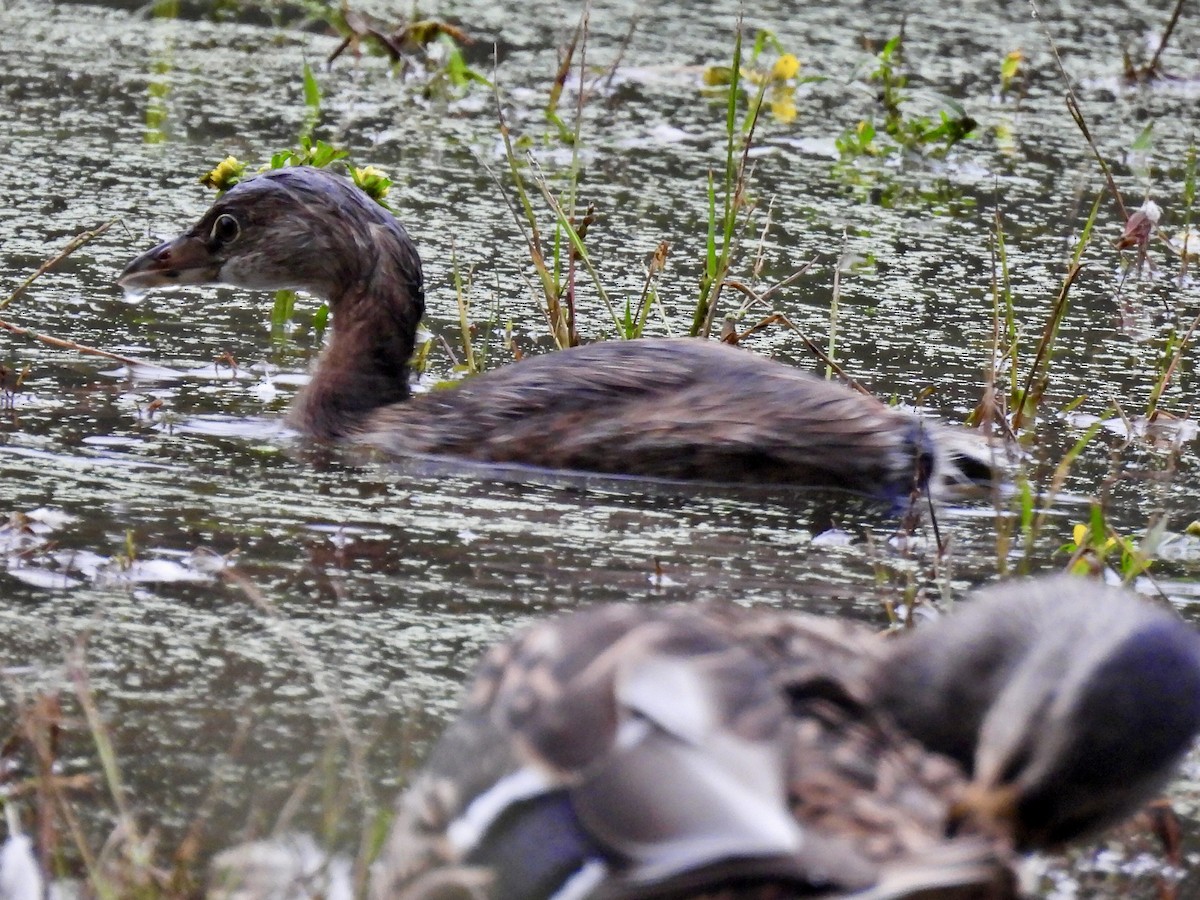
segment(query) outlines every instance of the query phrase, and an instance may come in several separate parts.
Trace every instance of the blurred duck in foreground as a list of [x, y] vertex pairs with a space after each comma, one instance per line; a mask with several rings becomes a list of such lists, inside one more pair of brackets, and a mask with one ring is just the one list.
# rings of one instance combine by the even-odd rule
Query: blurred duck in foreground
[[[730, 606], [605, 607], [576, 612], [534, 626], [486, 655], [456, 719], [400, 801], [392, 830], [372, 870], [373, 900], [518, 900], [600, 898], [853, 898], [857, 900], [998, 900], [1020, 896], [1014, 869], [1020, 851], [1055, 848], [1127, 817], [1164, 785], [1200, 726], [1200, 636], [1169, 611], [1094, 582], [1058, 577], [1007, 584], [980, 592], [934, 623], [887, 641], [865, 627], [805, 615]], [[310, 897], [267, 843], [230, 850], [215, 862], [214, 898]]]
[[991, 479], [993, 451], [975, 431], [941, 425], [888, 407], [873, 398], [723, 343], [691, 339], [614, 340], [541, 355], [471, 379], [452, 389], [411, 396], [408, 368], [424, 306], [423, 274], [416, 247], [395, 217], [347, 180], [319, 169], [296, 167], [271, 171], [236, 184], [188, 231], [131, 261], [117, 281], [128, 290], [215, 283], [260, 290], [301, 289], [328, 300], [334, 323], [332, 338], [289, 416], [290, 425], [318, 439], [362, 442], [391, 453], [465, 457], [476, 461], [659, 478], [843, 488], [896, 504], [916, 490]]

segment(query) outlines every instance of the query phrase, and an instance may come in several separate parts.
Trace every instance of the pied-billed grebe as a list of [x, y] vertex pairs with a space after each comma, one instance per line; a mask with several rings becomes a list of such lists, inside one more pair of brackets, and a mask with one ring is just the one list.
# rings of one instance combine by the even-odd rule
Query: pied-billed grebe
[[1094, 582], [1062, 577], [1011, 583], [982, 592], [939, 621], [887, 642], [865, 627], [799, 614], [735, 607], [618, 605], [576, 612], [535, 626], [485, 657], [458, 717], [403, 797], [372, 877], [375, 900], [699, 897], [825, 897], [1002, 900], [1018, 896], [1012, 866], [1020, 850], [1058, 846], [1127, 816], [1164, 784], [1200, 726], [1200, 635], [1169, 612]]
[[334, 333], [309, 383], [296, 401], [289, 423], [319, 439], [356, 439], [398, 454], [432, 454], [551, 468], [666, 478], [840, 487], [896, 502], [915, 488], [988, 475], [991, 459], [974, 434], [924, 421], [839, 385], [721, 343], [686, 338], [604, 342], [539, 356], [472, 379], [455, 388], [411, 397], [407, 371], [424, 305], [422, 269], [417, 250], [399, 222], [348, 180], [318, 169], [296, 166], [268, 172], [234, 185], [189, 231], [144, 253], [127, 266], [118, 283], [129, 289], [218, 282], [255, 289], [303, 289], [328, 300], [333, 315]]

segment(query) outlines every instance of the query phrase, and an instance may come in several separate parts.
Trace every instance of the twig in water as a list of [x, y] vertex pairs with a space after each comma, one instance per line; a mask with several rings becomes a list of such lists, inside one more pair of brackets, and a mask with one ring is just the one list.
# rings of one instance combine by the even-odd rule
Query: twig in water
[[[833, 277], [833, 285], [830, 306], [830, 320], [828, 342], [828, 356], [830, 360], [835, 359], [839, 306], [841, 286], [841, 275], [843, 264], [847, 255], [848, 235], [844, 228], [842, 239], [842, 249], [834, 268]], [[831, 377], [833, 365], [831, 361], [826, 368], [826, 378]]]
[[[1109, 167], [1102, 157], [1088, 127], [1073, 91], [1068, 89], [1066, 104], [1070, 114], [1082, 133], [1098, 163], [1123, 220], [1128, 221], [1130, 217]], [[1064, 70], [1063, 75], [1067, 77]]]
[[85, 244], [105, 233], [118, 219], [112, 219], [93, 229], [82, 232], [74, 237], [59, 253], [45, 261], [6, 298], [0, 302], [0, 310], [4, 309], [22, 294], [40, 277]]
[[617, 55], [604, 78], [604, 88], [606, 92], [610, 90], [615, 76], [622, 62], [642, 17], [642, 13], [636, 13], [632, 17], [628, 28], [618, 49]]
[[[784, 315], [776, 313], [765, 318], [745, 331], [736, 335], [729, 343], [735, 343], [773, 324], [782, 324], [796, 334], [805, 345], [808, 350], [835, 373], [844, 380], [849, 387], [883, 405], [877, 398], [844, 370]], [[744, 285], [737, 282], [729, 282], [730, 286], [743, 290], [747, 290]]]
[[[85, 244], [102, 235], [118, 220], [112, 219], [93, 229], [79, 233], [58, 253], [45, 261], [6, 298], [0, 302], [0, 310], [4, 309], [19, 297], [40, 277]], [[74, 350], [81, 353], [100, 356], [118, 361], [130, 366], [147, 366], [145, 362], [72, 341], [40, 333], [4, 320], [0, 320], [0, 328], [19, 335], [26, 336], [59, 348]]]
[[1098, 162], [1123, 220], [1128, 222], [1129, 216], [1108, 165], [1103, 159], [1086, 123], [1072, 85], [1049, 29], [1042, 18], [1036, 2], [1029, 0], [1034, 18], [1041, 24], [1057, 66], [1066, 88], [1066, 104], [1069, 112], [1080, 130]]
[[816, 264], [818, 257], [814, 257], [802, 265], [788, 276], [760, 290], [756, 291], [741, 281], [730, 279], [725, 282], [726, 286], [741, 292], [750, 298], [750, 305], [760, 303], [765, 304], [771, 295], [791, 285], [804, 275]]
[[55, 337], [31, 330], [4, 320], [0, 320], [0, 328], [15, 334], [23, 335], [56, 347], [74, 350], [81, 353], [99, 356], [121, 362], [130, 366], [150, 366], [143, 361], [65, 339]]
[[1180, 16], [1185, 0], [1177, 0], [1176, 4], [1156, 50], [1150, 62], [1141, 73], [1134, 72], [1135, 77], [1140, 74], [1143, 79], [1150, 79], [1158, 77], [1159, 73], [1158, 68], [1161, 57], [1167, 45]]

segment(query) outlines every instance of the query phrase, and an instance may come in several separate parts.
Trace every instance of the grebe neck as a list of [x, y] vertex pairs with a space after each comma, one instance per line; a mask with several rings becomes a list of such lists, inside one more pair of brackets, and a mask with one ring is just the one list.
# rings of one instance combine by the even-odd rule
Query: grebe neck
[[373, 409], [406, 400], [410, 395], [408, 366], [414, 351], [416, 334], [424, 309], [422, 271], [416, 249], [403, 231], [373, 223], [353, 246], [341, 248], [342, 269], [336, 282], [324, 290], [332, 315], [332, 335], [316, 366], [312, 379], [297, 399], [289, 417], [292, 424], [322, 439], [335, 439], [353, 431]]

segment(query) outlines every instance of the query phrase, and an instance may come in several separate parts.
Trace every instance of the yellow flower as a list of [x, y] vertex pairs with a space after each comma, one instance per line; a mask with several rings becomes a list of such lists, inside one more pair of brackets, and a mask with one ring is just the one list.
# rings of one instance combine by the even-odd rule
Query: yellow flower
[[795, 77], [800, 69], [800, 62], [796, 56], [789, 53], [780, 56], [775, 62], [771, 72], [771, 76], [773, 80], [787, 80]]
[[386, 173], [374, 166], [369, 165], [361, 168], [352, 168], [352, 178], [356, 185], [366, 192], [370, 197], [378, 202], [382, 202], [392, 187], [392, 182]]
[[212, 170], [200, 179], [200, 183], [222, 192], [227, 190], [237, 183], [243, 176], [246, 168], [245, 164], [240, 162], [234, 156], [228, 156]]
[[721, 66], [710, 66], [705, 68], [703, 75], [703, 83], [707, 86], [719, 86], [731, 84], [732, 79], [732, 71], [729, 67]]
[[1008, 53], [1002, 62], [1001, 67], [1001, 77], [1002, 85], [1006, 87], [1017, 75], [1021, 64], [1024, 58], [1022, 51], [1018, 49]]
[[770, 107], [773, 115], [780, 122], [785, 124], [793, 122], [797, 115], [797, 109], [791, 91], [774, 93], [770, 102]]

